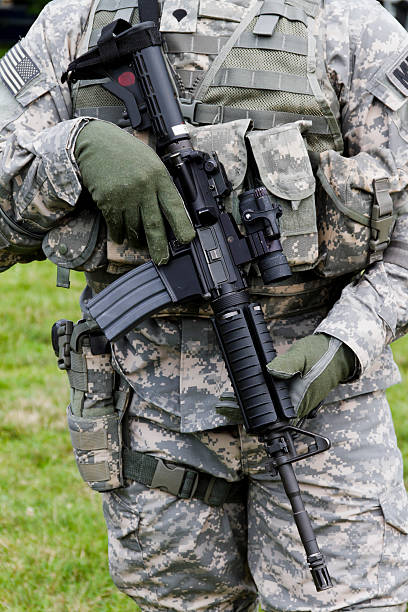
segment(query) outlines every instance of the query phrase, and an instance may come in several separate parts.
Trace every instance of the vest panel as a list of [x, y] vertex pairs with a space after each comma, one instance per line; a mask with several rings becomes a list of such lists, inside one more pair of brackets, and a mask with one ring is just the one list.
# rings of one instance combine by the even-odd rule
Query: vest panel
[[[320, 0], [231, 0], [220, 5], [204, 0], [189, 3], [188, 27], [178, 26], [170, 10], [173, 0], [163, 0], [161, 28], [163, 39], [163, 48], [175, 77], [182, 109], [195, 146], [203, 150], [217, 150], [235, 189], [226, 204], [239, 221], [237, 210], [238, 195], [245, 187], [246, 174], [254, 169], [248, 167], [247, 146], [252, 148], [251, 164], [255, 163], [263, 181], [274, 198], [278, 200], [284, 211], [281, 222], [283, 248], [293, 270], [302, 274], [314, 268], [323, 276], [344, 276], [353, 271], [348, 268], [349, 257], [343, 261], [336, 253], [337, 268], [326, 272], [319, 248], [316, 212], [331, 207], [329, 200], [319, 187], [319, 207], [315, 205], [315, 180], [307, 153], [316, 159], [324, 151], [342, 152], [343, 142], [339, 125], [339, 106], [337, 97], [325, 70], [323, 49], [319, 34]], [[74, 116], [92, 116], [111, 121], [125, 128], [122, 102], [103, 88], [103, 80], [78, 82], [73, 88]], [[88, 33], [90, 49], [96, 44], [102, 28], [114, 19], [125, 18], [133, 24], [139, 23], [137, 0], [100, 0]], [[149, 253], [113, 243], [108, 236], [107, 251], [110, 272], [115, 274], [146, 261]], [[263, 287], [255, 269], [250, 281], [253, 292], [260, 296], [266, 311], [269, 298], [282, 288]], [[153, 145], [151, 135], [134, 134]], [[290, 152], [295, 149], [297, 153], [296, 164]], [[188, 314], [188, 306], [179, 310]], [[295, 174], [287, 175], [290, 166]]]

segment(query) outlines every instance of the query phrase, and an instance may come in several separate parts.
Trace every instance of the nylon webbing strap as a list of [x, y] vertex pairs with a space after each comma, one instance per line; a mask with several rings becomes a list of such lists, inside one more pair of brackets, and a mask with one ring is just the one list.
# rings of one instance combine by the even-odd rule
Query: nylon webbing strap
[[225, 106], [212, 105], [196, 102], [188, 103], [181, 101], [181, 107], [184, 118], [192, 123], [201, 124], [209, 124], [226, 122], [241, 119], [251, 119], [255, 129], [264, 130], [280, 125], [300, 120], [312, 121], [312, 127], [308, 129], [308, 133], [319, 134], [330, 134], [328, 123], [324, 117], [318, 117], [310, 115], [300, 115], [293, 113], [285, 112], [263, 111], [237, 108]]
[[373, 186], [375, 197], [375, 201], [372, 208], [370, 224], [371, 230], [370, 250], [369, 263], [373, 263], [383, 258], [383, 253], [389, 244], [392, 230], [395, 221], [395, 217], [393, 213], [393, 202], [390, 193], [390, 186], [389, 179], [385, 177], [381, 179], [374, 179]]
[[181, 78], [183, 85], [185, 89], [192, 89], [197, 82], [202, 78], [204, 74], [204, 70], [192, 70], [180, 69], [176, 70], [176, 74]]
[[[123, 114], [124, 106], [108, 106], [106, 107], [89, 107], [79, 108], [76, 112], [76, 116], [80, 117], [85, 116], [95, 117], [95, 118], [113, 123], [119, 124], [119, 122], [123, 121]], [[130, 125], [129, 121], [127, 125]]]
[[242, 501], [246, 490], [246, 484], [244, 480], [234, 483], [230, 483], [221, 478], [216, 478], [204, 473], [178, 465], [163, 462], [162, 460], [147, 454], [131, 450], [125, 447], [123, 451], [123, 474], [125, 478], [134, 480], [149, 487], [162, 489], [182, 499], [188, 499], [193, 498], [201, 500], [212, 506], [219, 506], [225, 503]]
[[287, 19], [291, 21], [299, 21], [307, 25], [307, 16], [305, 11], [302, 7], [297, 7], [285, 4], [278, 0], [265, 0], [259, 12], [259, 16], [266, 15], [278, 15]]
[[163, 39], [166, 51], [169, 53], [194, 53], [208, 55], [217, 55], [228, 39], [228, 37], [222, 36], [218, 37], [194, 34], [178, 33], [163, 33]]
[[243, 33], [233, 47], [253, 49], [252, 48], [272, 50], [284, 51], [289, 53], [293, 53], [306, 56], [308, 55], [308, 44], [307, 39], [301, 38], [291, 35], [284, 34], [277, 32], [272, 36], [257, 36], [253, 33], [248, 31]]
[[94, 464], [85, 464], [77, 463], [78, 469], [83, 479], [87, 482], [101, 482], [109, 480], [110, 476], [109, 467], [107, 461], [102, 463]]
[[235, 68], [225, 68], [218, 71], [211, 86], [246, 88], [268, 90], [275, 90], [308, 95], [314, 95], [308, 81], [304, 77], [291, 74], [284, 74], [271, 71], [257, 71]]
[[70, 369], [67, 370], [70, 386], [74, 389], [81, 391], [87, 391], [87, 375], [86, 362], [84, 357], [82, 354], [71, 351], [71, 362]]
[[137, 7], [137, 3], [133, 0], [101, 0], [98, 5], [97, 11], [107, 11], [112, 12], [123, 9], [131, 7], [133, 8]]
[[80, 450], [97, 450], [106, 449], [108, 444], [107, 437], [107, 431], [103, 430], [96, 432], [77, 431], [70, 429], [71, 440], [74, 448]]
[[160, 13], [159, 4], [157, 0], [139, 0], [138, 4], [139, 12], [140, 22], [153, 21], [157, 25], [159, 21], [159, 17]]
[[265, 37], [269, 37], [273, 34], [278, 23], [280, 18], [279, 15], [261, 14], [258, 19], [256, 24], [253, 30], [253, 33], [259, 36]]
[[[179, 33], [167, 33], [163, 35], [167, 53], [194, 53], [208, 55], [217, 55], [228, 39], [228, 37], [217, 37], [201, 35], [195, 35]], [[308, 52], [307, 45], [307, 39], [301, 38], [291, 35], [276, 33], [272, 36], [264, 37], [257, 36], [248, 31], [242, 34], [234, 45], [234, 48], [238, 48], [274, 50], [279, 50], [291, 53], [307, 56]]]
[[56, 286], [59, 287], [66, 288], [70, 288], [70, 269], [58, 265], [57, 268], [57, 282]]

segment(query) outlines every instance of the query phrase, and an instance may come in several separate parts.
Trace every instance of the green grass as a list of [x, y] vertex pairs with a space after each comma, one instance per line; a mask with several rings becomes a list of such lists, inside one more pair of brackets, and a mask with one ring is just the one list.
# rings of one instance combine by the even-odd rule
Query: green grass
[[136, 607], [128, 598], [118, 592], [111, 581], [107, 567], [107, 540], [100, 505], [100, 496], [86, 487], [79, 477], [73, 459], [69, 436], [65, 426], [65, 411], [68, 395], [65, 373], [59, 371], [50, 345], [50, 330], [54, 321], [60, 318], [79, 319], [78, 297], [83, 284], [81, 273], [74, 273], [71, 291], [55, 288], [56, 268], [49, 263], [16, 266], [0, 276], [1, 323], [0, 332], [0, 514], [0, 610], [29, 611], [135, 611]]
[[[68, 401], [65, 373], [58, 371], [49, 340], [51, 325], [59, 318], [79, 319], [78, 297], [83, 284], [81, 273], [73, 273], [71, 290], [55, 289], [56, 269], [51, 263], [44, 262], [40, 264], [18, 265], [0, 276], [0, 310], [2, 314], [0, 332], [0, 501], [0, 610], [44, 612], [136, 610], [136, 606], [116, 590], [109, 577], [107, 566], [107, 541], [99, 496], [83, 484], [74, 465], [69, 437], [65, 427], [65, 407]], [[403, 451], [408, 474], [408, 426], [406, 416], [408, 380], [408, 337], [395, 343], [394, 350], [404, 376], [404, 384], [390, 389], [388, 395], [392, 405], [400, 446]]]
[[407, 336], [393, 343], [392, 347], [395, 359], [399, 366], [402, 377], [402, 383], [387, 390], [387, 397], [391, 407], [399, 446], [402, 452], [404, 463], [405, 484], [408, 490], [408, 421], [407, 417], [408, 403], [408, 336]]

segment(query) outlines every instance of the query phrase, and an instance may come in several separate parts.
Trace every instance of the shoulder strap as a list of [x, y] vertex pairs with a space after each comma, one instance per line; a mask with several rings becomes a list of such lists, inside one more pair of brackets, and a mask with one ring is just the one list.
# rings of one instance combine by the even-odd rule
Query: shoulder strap
[[139, 0], [138, 7], [139, 5], [139, 16], [141, 22], [148, 21], [152, 21], [157, 24], [159, 23], [159, 17], [160, 13], [158, 0]]

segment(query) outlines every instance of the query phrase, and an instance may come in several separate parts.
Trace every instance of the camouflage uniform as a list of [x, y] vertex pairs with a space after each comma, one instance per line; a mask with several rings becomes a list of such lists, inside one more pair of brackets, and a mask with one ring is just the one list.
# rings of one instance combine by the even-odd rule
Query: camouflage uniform
[[[334, 581], [334, 588], [317, 595], [304, 564], [304, 555], [280, 481], [265, 472], [263, 448], [243, 431], [228, 377], [205, 309], [191, 307], [149, 320], [113, 346], [113, 363], [134, 390], [126, 422], [130, 448], [199, 469], [230, 481], [248, 477], [248, 497], [215, 509], [198, 500], [182, 500], [135, 482], [102, 495], [109, 536], [110, 570], [115, 583], [145, 610], [174, 610], [255, 611], [258, 598], [264, 610], [403, 610], [408, 599], [408, 506], [402, 478], [402, 463], [383, 389], [400, 380], [388, 344], [406, 332], [408, 321], [408, 271], [406, 263], [408, 218], [407, 177], [406, 81], [392, 82], [386, 75], [404, 66], [408, 45], [408, 35], [372, 0], [360, 0], [350, 4], [340, 0], [326, 0], [316, 22], [330, 84], [334, 88], [346, 156], [332, 149], [321, 153], [319, 177], [345, 205], [373, 200], [372, 177], [388, 176], [398, 216], [385, 260], [373, 262], [363, 275], [319, 278], [313, 272], [298, 270], [290, 282], [266, 288], [253, 279], [253, 291], [262, 303], [278, 353], [297, 339], [317, 331], [335, 336], [353, 349], [361, 366], [357, 380], [334, 389], [312, 424], [314, 429], [332, 439], [332, 450], [295, 466], [305, 501]], [[106, 240], [103, 227], [93, 231], [93, 253], [83, 257], [82, 233], [71, 243], [73, 232], [95, 222], [84, 217], [80, 226], [71, 214], [81, 195], [81, 183], [73, 152], [76, 137], [87, 117], [72, 118], [71, 92], [59, 77], [73, 58], [87, 48], [83, 36], [96, 4], [88, 0], [75, 0], [69, 4], [55, 0], [48, 5], [26, 38], [0, 63], [0, 243], [0, 265], [5, 269], [18, 262], [57, 256], [86, 271], [89, 284], [97, 291], [106, 281], [106, 275], [94, 275], [99, 271], [117, 273], [147, 257]], [[242, 0], [216, 3], [222, 17], [215, 21], [209, 3], [201, 0], [201, 32], [228, 36], [253, 2]], [[332, 241], [333, 266], [340, 260], [341, 236], [329, 232], [340, 225], [332, 212], [325, 221], [319, 216], [321, 243]], [[214, 58], [186, 52], [169, 56], [174, 66], [188, 70], [207, 70]], [[95, 390], [96, 374], [85, 394], [88, 402], [107, 400]], [[19, 67], [19, 79], [13, 76], [13, 63]], [[199, 3], [184, 3], [189, 10]], [[295, 0], [307, 8], [311, 2]], [[296, 254], [296, 239], [290, 249]]]

